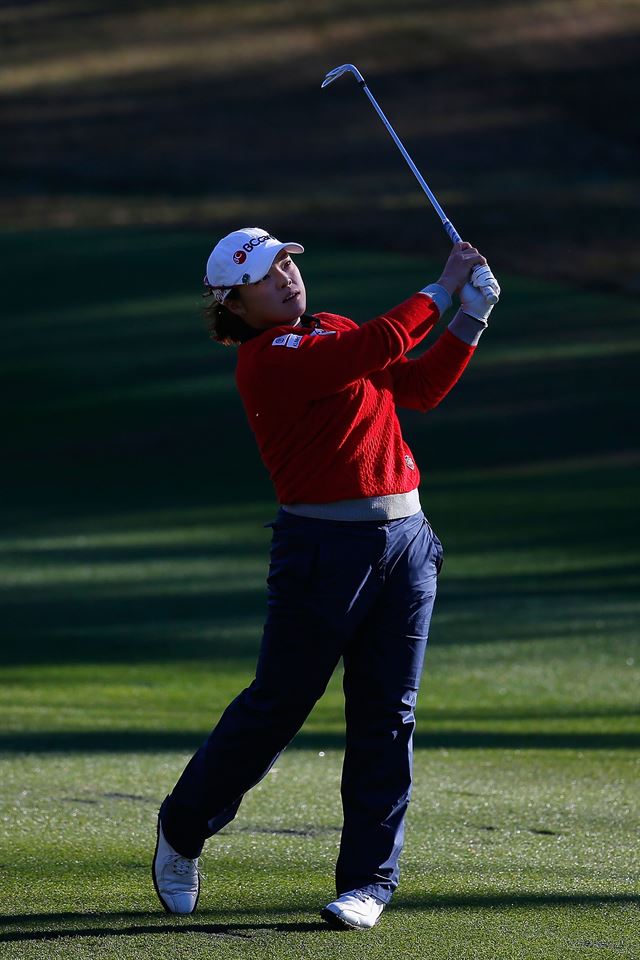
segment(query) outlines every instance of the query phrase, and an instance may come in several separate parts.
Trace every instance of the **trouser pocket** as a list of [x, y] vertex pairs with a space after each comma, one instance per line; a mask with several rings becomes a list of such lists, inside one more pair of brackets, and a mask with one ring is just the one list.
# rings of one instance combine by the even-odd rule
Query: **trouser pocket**
[[442, 569], [444, 558], [444, 552], [442, 544], [439, 538], [434, 531], [426, 517], [425, 519], [425, 523], [429, 530], [431, 535], [432, 545], [432, 556], [437, 575], [439, 575]]

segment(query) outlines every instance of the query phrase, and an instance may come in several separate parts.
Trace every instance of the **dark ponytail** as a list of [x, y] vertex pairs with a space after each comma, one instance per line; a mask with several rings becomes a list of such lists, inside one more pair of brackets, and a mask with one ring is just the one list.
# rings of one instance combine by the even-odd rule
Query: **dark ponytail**
[[[243, 341], [242, 332], [247, 327], [238, 315], [227, 308], [224, 304], [217, 301], [211, 288], [207, 288], [203, 294], [204, 298], [211, 299], [203, 308], [203, 316], [210, 339], [227, 346], [237, 345]], [[237, 289], [232, 288], [225, 301], [234, 300], [239, 300]]]

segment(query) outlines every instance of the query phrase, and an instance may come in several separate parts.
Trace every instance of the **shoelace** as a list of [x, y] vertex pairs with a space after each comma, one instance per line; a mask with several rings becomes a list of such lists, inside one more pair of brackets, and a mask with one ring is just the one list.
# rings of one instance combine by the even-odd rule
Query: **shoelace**
[[194, 867], [197, 874], [201, 879], [205, 879], [205, 875], [199, 867], [198, 860], [193, 860], [179, 856], [176, 856], [173, 861], [172, 868], [173, 872], [179, 876], [187, 876]]
[[193, 861], [182, 857], [178, 856], [173, 859], [172, 868], [174, 873], [180, 876], [185, 876], [189, 874], [193, 868]]
[[370, 899], [370, 895], [366, 894], [361, 890], [355, 890], [351, 893], [362, 902], [365, 903]]

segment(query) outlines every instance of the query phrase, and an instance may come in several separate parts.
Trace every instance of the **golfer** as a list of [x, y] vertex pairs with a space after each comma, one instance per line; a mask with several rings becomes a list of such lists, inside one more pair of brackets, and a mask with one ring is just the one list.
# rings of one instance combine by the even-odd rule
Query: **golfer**
[[[267, 613], [254, 680], [229, 705], [160, 808], [152, 873], [156, 891], [167, 912], [187, 915], [195, 909], [201, 888], [197, 862], [205, 842], [234, 818], [245, 793], [264, 777], [305, 721], [342, 657], [344, 668], [346, 740], [341, 787], [344, 820], [336, 869], [336, 897], [320, 913], [334, 927], [364, 929], [374, 926], [397, 886], [405, 816], [411, 792], [414, 715], [443, 547], [420, 508], [418, 466], [402, 435], [395, 407], [427, 411], [439, 405], [469, 363], [492, 308], [484, 293], [500, 291], [484, 257], [469, 243], [455, 244], [439, 279], [384, 314], [361, 325], [330, 312], [307, 315], [305, 287], [293, 255], [304, 253], [301, 244], [280, 242], [261, 227], [237, 230], [221, 239], [208, 258], [205, 283], [212, 302], [205, 310], [213, 340], [238, 346], [236, 383], [262, 457], [272, 479], [280, 506], [274, 522], [269, 571]], [[442, 317], [458, 291], [462, 306], [433, 345], [416, 359], [406, 358]]]

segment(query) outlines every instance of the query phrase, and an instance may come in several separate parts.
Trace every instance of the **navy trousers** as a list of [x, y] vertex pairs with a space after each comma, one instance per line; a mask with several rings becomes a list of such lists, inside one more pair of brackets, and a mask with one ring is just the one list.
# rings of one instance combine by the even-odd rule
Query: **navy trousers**
[[397, 886], [405, 816], [411, 792], [414, 714], [443, 549], [423, 514], [387, 522], [338, 522], [299, 517], [280, 510], [274, 523], [268, 582], [268, 611], [254, 680], [226, 709], [215, 728], [191, 760], [161, 810], [162, 827], [170, 844], [185, 857], [198, 857], [205, 840], [234, 819], [244, 794], [263, 778], [298, 730], [325, 689], [341, 657], [344, 663], [346, 740], [341, 787], [344, 821], [336, 870], [337, 894], [360, 887], [386, 904]]

